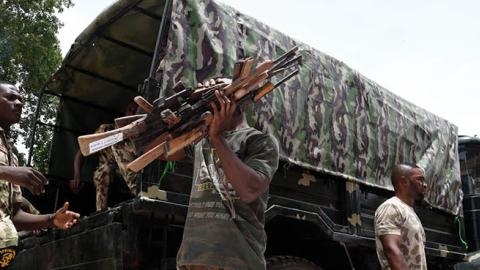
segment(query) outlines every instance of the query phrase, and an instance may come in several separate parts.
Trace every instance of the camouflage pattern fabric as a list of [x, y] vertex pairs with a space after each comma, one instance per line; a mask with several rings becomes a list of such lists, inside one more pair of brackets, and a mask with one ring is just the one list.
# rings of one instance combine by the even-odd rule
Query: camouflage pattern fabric
[[305, 168], [327, 173], [381, 188], [393, 190], [390, 180], [391, 171], [394, 165], [400, 162], [414, 162], [423, 168], [430, 189], [425, 200], [435, 207], [454, 214], [459, 213], [463, 196], [459, 171], [457, 144], [457, 127], [417, 106], [393, 94], [339, 61], [291, 38], [231, 8], [209, 0], [174, 0], [170, 28], [163, 66], [162, 91], [167, 93], [177, 81], [182, 81], [185, 85], [194, 86], [196, 82], [214, 77], [231, 76], [234, 63], [239, 59], [251, 56], [259, 61], [276, 58], [294, 46], [299, 45], [304, 64], [300, 69], [300, 73], [281, 87], [261, 100], [248, 115], [249, 122], [259, 129], [275, 136], [280, 144], [280, 154], [282, 159]]
[[[115, 174], [120, 175], [124, 180], [129, 188], [130, 192], [135, 195], [137, 194], [137, 185], [136, 178], [137, 174], [127, 169], [127, 165], [136, 158], [131, 142], [126, 141], [105, 149], [104, 149], [98, 153], [98, 165], [94, 173], [93, 179], [96, 189], [96, 210], [101, 211], [107, 209], [108, 195], [108, 188], [109, 186], [115, 178]], [[114, 129], [114, 124], [102, 124], [97, 128], [96, 133], [101, 133]]]
[[0, 248], [0, 268], [3, 269], [9, 269], [9, 267], [16, 257], [18, 248], [17, 246], [10, 246], [12, 247]]
[[420, 220], [412, 208], [396, 197], [392, 197], [379, 206], [375, 213], [376, 252], [382, 269], [384, 270], [391, 269], [389, 264], [381, 242], [378, 236], [387, 235], [397, 235], [401, 236], [401, 244], [400, 248], [406, 261], [408, 269], [422, 270], [426, 270], [427, 266], [424, 243], [426, 239], [424, 230]]
[[[12, 184], [4, 180], [0, 180], [0, 248], [3, 248], [11, 246], [16, 246], [18, 243], [18, 236], [17, 231], [11, 219], [11, 218], [16, 212], [24, 201], [21, 192], [20, 186]], [[0, 126], [0, 166], [18, 166], [18, 160], [12, 150], [12, 146], [8, 141], [4, 131]]]
[[[182, 243], [177, 255], [177, 265], [203, 265], [227, 269], [258, 270], [265, 269], [265, 261], [264, 254], [266, 246], [266, 234], [264, 230], [264, 217], [267, 204], [268, 191], [249, 204], [242, 202], [226, 177], [217, 155], [207, 139], [204, 139], [195, 146], [194, 173], [188, 213], [185, 224]], [[270, 136], [252, 128], [246, 128], [224, 133], [224, 139], [230, 149], [249, 167], [271, 179], [278, 166], [278, 146], [275, 140]]]

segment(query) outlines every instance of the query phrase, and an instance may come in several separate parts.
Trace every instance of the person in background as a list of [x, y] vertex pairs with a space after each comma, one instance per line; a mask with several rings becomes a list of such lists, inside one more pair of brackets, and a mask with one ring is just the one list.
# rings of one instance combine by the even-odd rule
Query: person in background
[[[124, 180], [127, 185], [132, 196], [137, 196], [137, 180], [136, 182], [137, 173], [128, 170], [126, 166], [137, 157], [136, 156], [133, 147], [129, 141], [125, 141], [104, 149], [98, 152], [98, 164], [94, 173], [93, 180], [96, 190], [96, 211], [102, 211], [108, 208], [108, 195], [109, 187], [116, 177], [119, 176]], [[73, 179], [69, 181], [69, 186], [72, 192], [76, 194], [82, 189], [81, 171], [85, 158], [80, 151], [77, 151], [74, 161], [74, 175]], [[126, 116], [134, 115], [138, 107], [136, 103], [132, 100], [126, 106], [124, 114]], [[102, 124], [96, 129], [95, 133], [100, 133], [109, 131], [115, 129], [114, 124]]]
[[423, 201], [427, 188], [425, 181], [423, 169], [414, 164], [399, 164], [394, 167], [392, 174], [391, 179], [395, 192], [395, 196], [387, 200], [377, 208], [374, 219], [376, 240], [376, 249], [380, 264], [382, 269], [390, 269], [394, 270], [407, 269], [417, 269], [422, 270], [427, 269], [425, 250], [424, 244], [426, 240], [425, 233], [420, 220], [413, 209], [414, 205]]
[[18, 244], [18, 231], [25, 230], [31, 231], [48, 228], [53, 228], [68, 229], [76, 223], [80, 214], [68, 210], [69, 204], [67, 201], [57, 212], [51, 214], [41, 215], [28, 212], [34, 212], [29, 202], [22, 196], [21, 187], [27, 188], [32, 194], [37, 195], [44, 193], [44, 187], [48, 182], [44, 175], [30, 167], [18, 167], [18, 160], [13, 151], [13, 146], [10, 142], [8, 137], [11, 125], [19, 122], [22, 111], [22, 98], [19, 89], [14, 85], [10, 83], [1, 81], [0, 84], [0, 267], [4, 268], [11, 264], [16, 255], [16, 248]]

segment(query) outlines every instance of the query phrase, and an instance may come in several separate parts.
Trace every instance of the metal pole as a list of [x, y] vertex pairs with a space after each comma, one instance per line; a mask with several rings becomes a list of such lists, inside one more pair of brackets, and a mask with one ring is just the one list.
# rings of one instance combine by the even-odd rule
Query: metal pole
[[344, 242], [340, 242], [340, 243], [343, 247], [345, 251], [348, 261], [352, 270], [355, 270], [353, 263], [349, 254], [349, 252], [347, 248], [345, 243]]
[[59, 193], [59, 188], [57, 185], [56, 190], [56, 192], [54, 204], [53, 212], [54, 214], [57, 210], [58, 205]]
[[[170, 16], [170, 12], [173, 0], [166, 0], [162, 14], [162, 19], [159, 28], [156, 41], [154, 55], [151, 64], [149, 75], [150, 76], [146, 79], [141, 87], [141, 95], [145, 97], [147, 100], [152, 101], [161, 96], [158, 86], [158, 82], [155, 78], [155, 74], [159, 63], [159, 56], [162, 49], [162, 45], [163, 41], [167, 34], [167, 27]], [[154, 162], [156, 163], [151, 164], [141, 172], [140, 176], [140, 186], [142, 189], [143, 182], [149, 180], [153, 179], [157, 179], [161, 173], [160, 169], [159, 162]], [[143, 191], [140, 188], [139, 192]]]
[[169, 13], [172, 3], [173, 0], [166, 0], [166, 4], [165, 4], [159, 29], [156, 42], [154, 54], [151, 64], [149, 75], [149, 78], [154, 78], [155, 72], [157, 68], [157, 64], [161, 48], [161, 44], [164, 36], [166, 35], [167, 28], [167, 22], [169, 17]]
[[41, 105], [43, 98], [45, 89], [43, 88], [40, 94], [38, 99], [37, 106], [35, 114], [35, 117], [32, 122], [32, 131], [31, 138], [29, 144], [29, 152], [27, 165], [30, 166], [31, 166], [31, 164], [33, 153], [34, 144], [35, 140], [35, 136], [37, 127], [38, 117], [39, 119]]

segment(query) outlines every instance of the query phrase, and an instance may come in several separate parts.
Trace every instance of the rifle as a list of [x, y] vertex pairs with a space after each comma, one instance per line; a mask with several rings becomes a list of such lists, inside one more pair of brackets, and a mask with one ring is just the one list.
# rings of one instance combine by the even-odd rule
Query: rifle
[[[126, 139], [132, 139], [137, 153], [145, 153], [129, 164], [128, 168], [134, 171], [138, 171], [155, 159], [163, 155], [165, 158], [190, 144], [197, 142], [206, 135], [211, 120], [210, 103], [215, 100], [215, 90], [223, 91], [226, 96], [235, 100], [240, 107], [250, 102], [256, 102], [277, 87], [298, 73], [298, 67], [301, 63], [301, 56], [295, 56], [299, 47], [295, 47], [273, 61], [267, 60], [259, 64], [252, 70], [253, 64], [253, 58], [248, 58], [235, 63], [231, 84], [221, 83], [209, 87], [193, 88], [186, 88], [180, 83], [174, 86], [175, 94], [157, 100], [152, 104], [140, 97], [136, 97], [135, 101], [147, 114], [118, 118], [115, 121], [117, 129], [103, 133], [80, 136], [78, 140], [82, 154], [88, 155]], [[274, 84], [269, 80], [274, 76], [295, 67], [295, 70]]]
[[[193, 101], [199, 97], [199, 95], [193, 93], [193, 89], [188, 88], [182, 90], [171, 96], [157, 100], [155, 103], [159, 105], [155, 107], [142, 98], [134, 98], [135, 102], [141, 107], [147, 109], [147, 112], [153, 107], [150, 113], [139, 116], [122, 117], [115, 120], [118, 128], [107, 132], [80, 136], [78, 137], [78, 141], [81, 153], [85, 156], [92, 154], [126, 139], [142, 135], [146, 131], [148, 127], [154, 126], [158, 129], [162, 130], [168, 128], [168, 124], [172, 125], [172, 121], [176, 121], [171, 110], [175, 110], [181, 108], [180, 98], [189, 98]], [[225, 86], [221, 84], [207, 89], [196, 89], [199, 90], [205, 90], [216, 89]], [[126, 126], [125, 122], [129, 119], [137, 119]], [[151, 137], [156, 135], [155, 132], [145, 139], [147, 140]], [[159, 119], [158, 114], [162, 117]]]
[[[135, 172], [139, 171], [147, 165], [162, 156], [166, 159], [180, 150], [191, 144], [195, 144], [207, 135], [208, 127], [212, 119], [211, 115], [210, 111], [205, 113], [210, 113], [209, 115], [202, 115], [201, 122], [193, 122], [192, 126], [195, 126], [184, 132], [177, 132], [181, 134], [176, 137], [166, 133], [163, 138], [156, 141], [154, 141], [148, 151], [127, 165], [127, 168]], [[279, 82], [275, 84], [268, 82], [255, 90], [250, 92], [238, 100], [238, 106], [242, 106], [249, 101], [257, 102], [257, 101], [287, 80], [299, 73], [297, 69], [289, 74]]]

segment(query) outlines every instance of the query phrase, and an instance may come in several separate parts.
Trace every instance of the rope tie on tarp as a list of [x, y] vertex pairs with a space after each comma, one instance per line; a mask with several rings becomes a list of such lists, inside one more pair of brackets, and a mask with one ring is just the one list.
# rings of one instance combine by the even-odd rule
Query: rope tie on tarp
[[463, 239], [462, 235], [462, 227], [463, 229], [462, 223], [462, 219], [458, 216], [456, 216], [454, 220], [454, 224], [457, 224], [458, 222], [458, 233], [460, 241], [465, 250], [469, 249], [468, 248], [468, 246], [467, 242]]
[[159, 187], [162, 182], [162, 181], [166, 175], [166, 174], [170, 172], [174, 172], [175, 171], [175, 167], [176, 165], [175, 161], [167, 161], [165, 164], [162, 174], [159, 181]]

